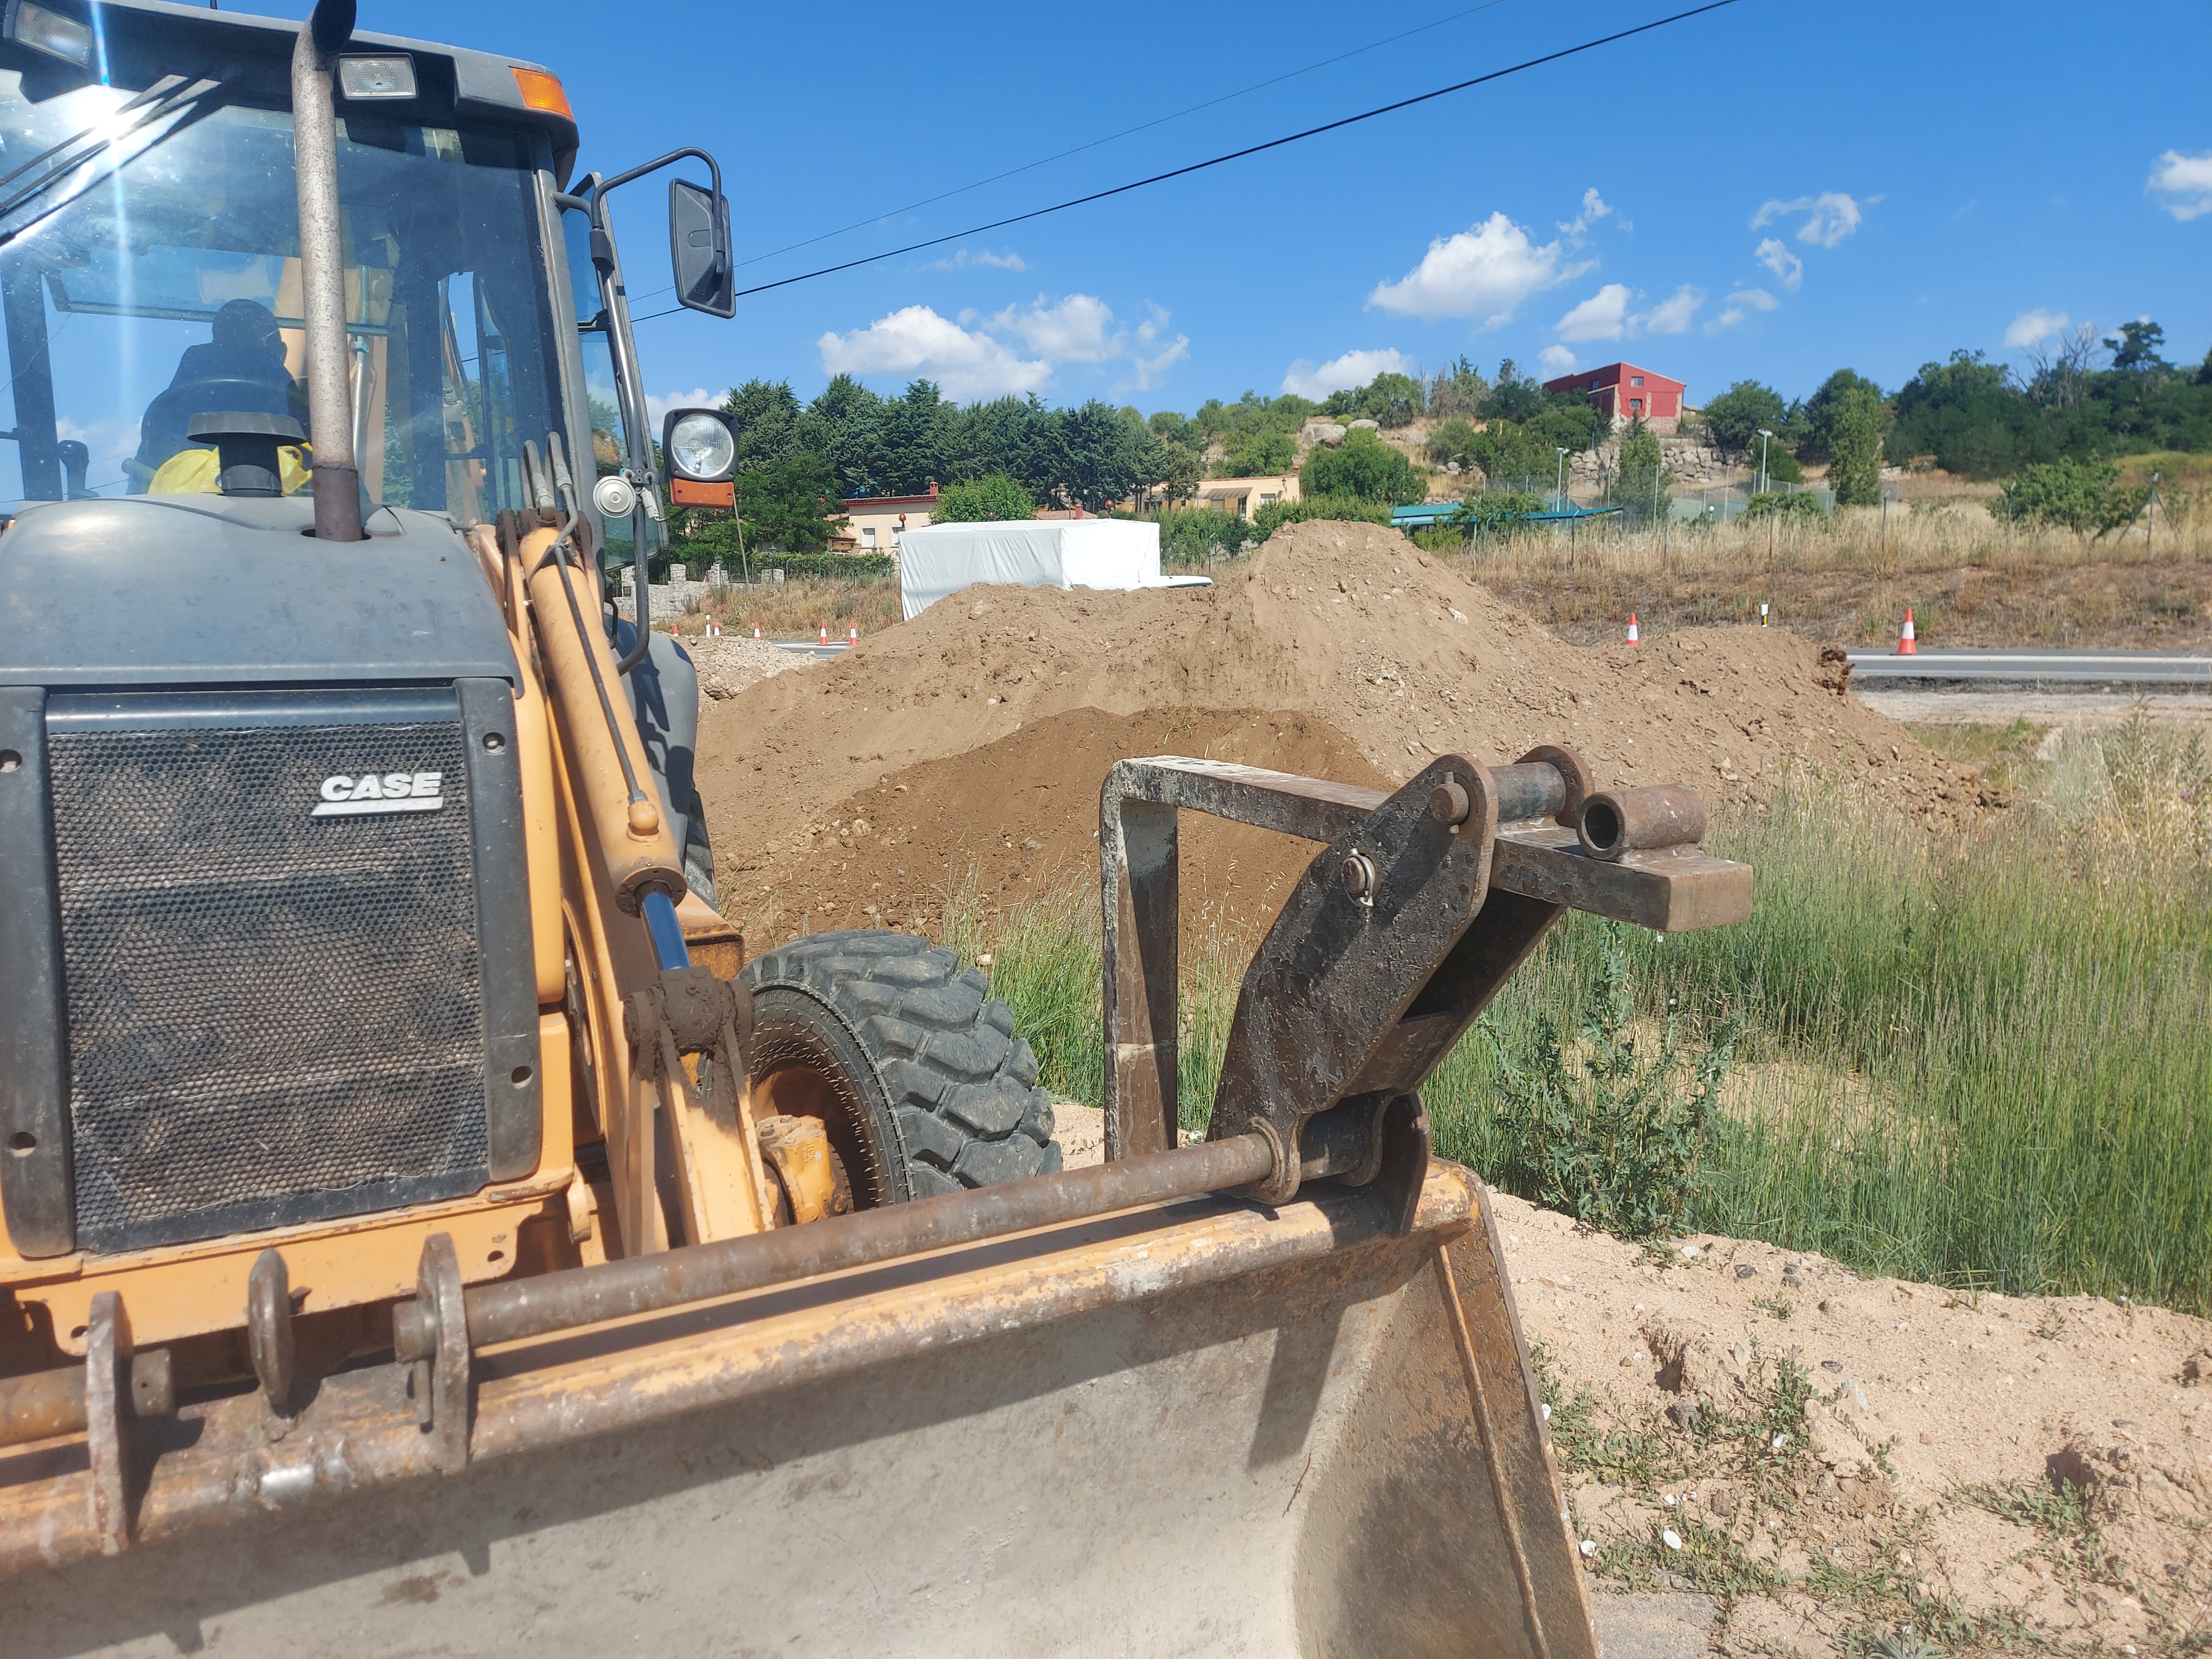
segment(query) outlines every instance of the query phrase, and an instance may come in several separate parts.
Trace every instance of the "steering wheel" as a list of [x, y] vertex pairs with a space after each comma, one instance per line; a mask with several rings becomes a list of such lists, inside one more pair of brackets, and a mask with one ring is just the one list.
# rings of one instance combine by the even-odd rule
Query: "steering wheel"
[[234, 411], [285, 416], [292, 414], [284, 390], [270, 380], [239, 377], [196, 379], [168, 387], [152, 399], [141, 422], [142, 440], [136, 459], [149, 480], [166, 461], [188, 447], [202, 447], [187, 436], [187, 426], [194, 415]]

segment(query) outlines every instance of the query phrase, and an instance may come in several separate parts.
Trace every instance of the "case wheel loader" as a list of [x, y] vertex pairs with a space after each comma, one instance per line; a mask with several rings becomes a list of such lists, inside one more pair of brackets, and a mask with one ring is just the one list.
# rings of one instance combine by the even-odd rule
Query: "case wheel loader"
[[[1551, 746], [1498, 768], [1444, 755], [1392, 793], [1167, 756], [1118, 763], [1100, 802], [1107, 1161], [1063, 1170], [1034, 1058], [981, 975], [924, 939], [866, 931], [804, 938], [753, 959], [719, 913], [692, 767], [696, 680], [650, 614], [659, 499], [731, 505], [734, 441], [714, 410], [676, 411], [651, 443], [610, 198], [678, 161], [709, 175], [668, 185], [678, 302], [732, 313], [729, 209], [705, 151], [577, 178], [578, 132], [558, 80], [532, 63], [355, 31], [352, 6], [324, 0], [305, 27], [138, 0], [13, 0], [0, 25], [0, 308], [12, 418], [0, 455], [0, 1650], [10, 1654], [574, 1651], [1593, 1656], [1588, 1605], [1482, 1185], [1431, 1152], [1421, 1084], [1565, 908], [1677, 931], [1747, 915], [1752, 872], [1698, 852], [1704, 808], [1690, 791], [1600, 790], [1575, 754]], [[1203, 1135], [1178, 1133], [1178, 823], [1199, 811], [1319, 844], [1246, 974]], [[636, 602], [621, 615], [607, 577], [627, 560]]]

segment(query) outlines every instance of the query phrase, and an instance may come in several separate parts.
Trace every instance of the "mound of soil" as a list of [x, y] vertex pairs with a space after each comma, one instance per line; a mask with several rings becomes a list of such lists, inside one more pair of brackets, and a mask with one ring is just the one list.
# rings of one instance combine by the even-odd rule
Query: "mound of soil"
[[808, 665], [812, 659], [808, 654], [784, 650], [772, 643], [735, 634], [718, 635], [691, 635], [684, 636], [680, 642], [697, 670], [703, 699], [716, 701], [726, 699], [771, 676]]
[[[2212, 1624], [2212, 1469], [2203, 1446], [2212, 1419], [2212, 1321], [2090, 1297], [2019, 1297], [1856, 1275], [1820, 1256], [1708, 1235], [1648, 1249], [1619, 1242], [1556, 1212], [1492, 1194], [1524, 1335], [1542, 1348], [1563, 1401], [1552, 1425], [1578, 1533], [1600, 1547], [1595, 1572], [1620, 1587], [1691, 1564], [1712, 1568], [1728, 1550], [1773, 1580], [1764, 1589], [1744, 1583], [1715, 1644], [1722, 1653], [1838, 1659], [1873, 1629], [1923, 1619], [1931, 1604], [1982, 1624], [1980, 1639], [1950, 1650], [2051, 1645], [2062, 1651], [2188, 1652]], [[1756, 1415], [1786, 1360], [1812, 1384], [1803, 1437], [1744, 1461], [1675, 1419]], [[1647, 1449], [1640, 1467], [1604, 1468], [1606, 1434]], [[1670, 1528], [1691, 1553], [1664, 1544]]]
[[[1152, 710], [1124, 716], [1085, 708], [1030, 723], [1006, 737], [962, 754], [898, 769], [796, 827], [756, 847], [720, 855], [726, 908], [779, 938], [853, 925], [928, 929], [945, 903], [956, 897], [988, 910], [1073, 884], [1096, 893], [1099, 792], [1109, 768], [1121, 758], [1173, 752], [1378, 787], [1389, 784], [1344, 734], [1314, 715], [1197, 709]], [[1193, 814], [1181, 829], [1185, 933], [1242, 936], [1271, 915], [1316, 849], [1310, 843]]]
[[[756, 915], [774, 881], [765, 849], [858, 814], [890, 774], [904, 769], [963, 756], [1078, 709], [1127, 717], [1152, 712], [1293, 710], [1325, 722], [1384, 781], [1402, 781], [1434, 753], [1460, 751], [1486, 763], [1510, 761], [1541, 741], [1578, 748], [1601, 783], [1691, 781], [1715, 805], [1764, 794], [1798, 768], [1844, 775], [1887, 795], [1933, 827], [1976, 817], [1991, 803], [1972, 770], [1942, 760], [1846, 693], [1841, 665], [1793, 634], [1748, 628], [1686, 630], [1639, 647], [1575, 647], [1382, 526], [1315, 521], [1287, 527], [1215, 588], [1122, 592], [972, 588], [804, 673], [783, 673], [708, 707], [702, 725], [698, 770], [734, 914]], [[1080, 768], [1035, 775], [969, 769], [973, 787], [947, 781], [939, 793], [947, 817], [1019, 830], [1050, 863], [1088, 856], [1096, 809], [1068, 814], [1069, 836], [1008, 817], [1013, 805], [1076, 787]], [[879, 872], [813, 865], [805, 911], [858, 915], [875, 903]], [[893, 880], [938, 888], [964, 872], [920, 866], [920, 854]], [[1023, 752], [1057, 764], [1050, 742]], [[1171, 748], [1146, 738], [1132, 754]]]

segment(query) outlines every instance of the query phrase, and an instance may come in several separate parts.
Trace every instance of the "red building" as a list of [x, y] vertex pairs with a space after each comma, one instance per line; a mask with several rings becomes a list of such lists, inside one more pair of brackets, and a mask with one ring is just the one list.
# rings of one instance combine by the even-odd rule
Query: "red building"
[[1580, 392], [1586, 393], [1589, 403], [1619, 426], [1640, 416], [1654, 429], [1670, 433], [1679, 427], [1685, 383], [1625, 362], [1619, 362], [1546, 381], [1545, 390], [1557, 393]]

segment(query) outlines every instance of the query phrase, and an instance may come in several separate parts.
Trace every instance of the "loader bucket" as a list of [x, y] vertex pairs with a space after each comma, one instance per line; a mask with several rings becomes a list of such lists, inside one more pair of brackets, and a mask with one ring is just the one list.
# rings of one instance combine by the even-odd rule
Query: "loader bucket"
[[399, 1364], [338, 1374], [289, 1423], [250, 1395], [185, 1411], [170, 1423], [102, 1555], [99, 1440], [0, 1457], [0, 1555], [9, 1653], [483, 1654], [548, 1645], [557, 1652], [1419, 1656], [1578, 1659], [1595, 1655], [1587, 1606], [1481, 1185], [1458, 1166], [1432, 1164], [1404, 1232], [1375, 1194], [1324, 1187], [1279, 1210], [1212, 1194], [1151, 1205], [478, 1352], [466, 1462], [441, 1474], [441, 1435], [421, 1426]]

